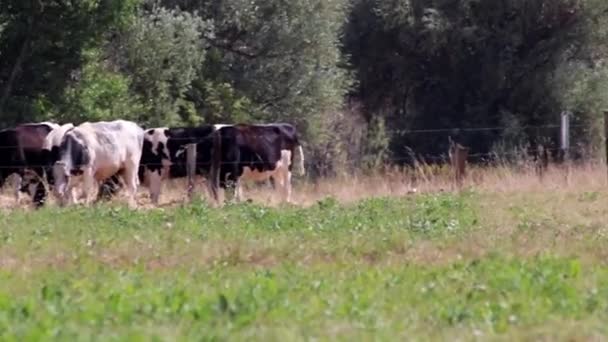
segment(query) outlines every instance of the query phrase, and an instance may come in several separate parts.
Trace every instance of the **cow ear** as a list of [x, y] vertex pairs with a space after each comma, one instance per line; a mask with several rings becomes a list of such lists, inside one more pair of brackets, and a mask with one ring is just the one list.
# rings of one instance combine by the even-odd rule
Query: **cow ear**
[[171, 138], [171, 131], [169, 129], [165, 129], [164, 131], [164, 135], [169, 138], [170, 136]]

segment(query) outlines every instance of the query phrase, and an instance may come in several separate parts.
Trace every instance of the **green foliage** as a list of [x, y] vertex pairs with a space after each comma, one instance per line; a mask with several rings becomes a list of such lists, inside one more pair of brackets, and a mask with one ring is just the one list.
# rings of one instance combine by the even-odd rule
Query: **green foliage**
[[408, 219], [411, 229], [427, 234], [434, 235], [443, 235], [474, 226], [477, 222], [476, 215], [465, 197], [440, 196], [430, 195], [422, 198], [417, 204], [416, 209]]
[[87, 57], [88, 61], [82, 68], [77, 81], [66, 89], [64, 98], [65, 102], [55, 114], [51, 114], [45, 107], [41, 107], [38, 111], [59, 122], [76, 122], [110, 120], [116, 119], [137, 120], [143, 111], [144, 107], [138, 97], [129, 91], [130, 80], [122, 74], [110, 70], [101, 63], [98, 52], [91, 51]]
[[237, 95], [237, 91], [228, 83], [217, 84], [212, 81], [206, 81], [203, 86], [197, 89], [202, 90], [204, 98], [204, 107], [201, 114], [206, 121], [211, 123], [220, 122], [225, 122], [240, 123], [252, 121], [264, 121], [253, 110], [254, 106], [248, 98], [241, 95]]
[[[209, 24], [205, 22], [195, 14], [183, 11], [166, 9], [162, 7], [155, 7], [149, 12], [140, 13], [126, 33], [124, 50], [126, 62], [125, 68], [129, 74], [133, 75], [133, 90], [145, 99], [146, 103], [147, 113], [138, 119], [145, 124], [161, 126], [172, 125], [188, 120], [197, 120], [191, 115], [184, 115], [180, 117], [180, 110], [187, 106], [185, 96], [197, 74], [205, 57], [205, 51], [201, 36], [209, 29]], [[187, 122], [191, 124], [196, 122]]]
[[340, 67], [343, 59], [340, 52], [340, 34], [345, 18], [345, 0], [322, 1], [318, 0], [289, 2], [281, 1], [258, 1], [228, 0], [195, 2], [166, 0], [161, 2], [167, 7], [178, 6], [184, 10], [197, 11], [205, 18], [213, 22], [214, 31], [204, 36], [206, 43], [210, 46], [199, 81], [195, 82], [189, 96], [197, 105], [206, 122], [265, 121], [288, 121], [294, 123], [302, 133], [305, 140], [318, 147], [322, 143], [322, 136], [328, 129], [322, 118], [340, 107], [351, 80], [345, 70]]
[[364, 145], [362, 153], [363, 155], [363, 166], [370, 170], [376, 170], [385, 164], [388, 160], [390, 138], [386, 128], [385, 121], [382, 117], [373, 117], [368, 127], [367, 134], [364, 139]]
[[78, 69], [83, 61], [82, 53], [86, 48], [100, 44], [105, 33], [121, 26], [137, 4], [135, 0], [124, 1], [120, 0], [101, 1], [97, 0], [79, 1], [75, 2], [62, 0], [44, 1], [17, 1], [7, 0], [0, 3], [0, 16], [3, 28], [0, 43], [0, 111], [3, 126], [18, 121], [36, 119], [34, 105], [38, 98], [44, 97], [53, 104], [61, 103], [65, 88], [69, 82], [73, 71]]

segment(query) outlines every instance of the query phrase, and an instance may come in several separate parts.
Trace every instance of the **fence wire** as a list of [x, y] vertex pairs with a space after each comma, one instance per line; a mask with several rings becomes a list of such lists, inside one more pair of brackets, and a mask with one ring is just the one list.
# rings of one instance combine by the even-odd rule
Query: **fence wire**
[[[444, 128], [389, 130], [385, 133], [390, 136], [402, 136], [408, 134], [419, 134], [471, 132], [504, 131], [515, 129], [512, 127], [466, 127]], [[409, 156], [403, 157], [384, 158], [383, 160], [387, 162], [398, 163], [418, 161], [423, 161], [444, 162], [450, 160], [446, 154], [433, 155], [416, 153], [414, 150]], [[513, 151], [473, 153], [468, 154], [467, 159], [497, 159], [530, 154], [523, 151]], [[188, 142], [181, 145], [179, 150], [178, 155], [185, 152], [188, 145], [194, 144], [198, 145], [214, 141], [211, 137], [198, 138], [194, 137], [170, 137], [167, 141], [182, 142]], [[0, 170], [5, 169], [42, 169], [47, 168], [51, 165], [41, 164], [27, 164], [17, 165], [0, 165]], [[546, 125], [529, 125], [515, 128], [519, 130], [544, 129], [559, 129], [561, 126], [557, 124], [550, 124]], [[267, 165], [270, 163], [262, 160], [254, 161], [241, 162], [233, 161], [220, 161], [219, 166], [240, 164], [257, 165]], [[161, 163], [140, 163], [140, 166], [147, 167], [163, 167], [168, 165]], [[0, 158], [3, 150], [18, 150], [20, 147], [16, 145], [10, 146], [0, 146]], [[210, 167], [213, 162], [202, 162], [198, 161], [193, 164], [198, 168], [205, 167]], [[187, 168], [187, 163], [183, 162], [173, 162], [168, 166]], [[561, 151], [561, 148], [553, 148], [545, 147], [544, 150], [550, 152]], [[570, 124], [570, 128], [575, 128], [586, 127], [585, 125]], [[256, 134], [256, 138], [264, 138], [264, 135]], [[219, 136], [224, 140], [229, 138]]]

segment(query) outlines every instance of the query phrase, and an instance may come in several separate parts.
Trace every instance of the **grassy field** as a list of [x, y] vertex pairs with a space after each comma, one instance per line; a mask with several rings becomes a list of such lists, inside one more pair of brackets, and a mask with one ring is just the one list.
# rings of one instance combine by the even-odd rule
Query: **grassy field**
[[282, 206], [270, 203], [247, 203], [211, 209], [202, 202], [131, 211], [118, 202], [86, 208], [11, 209], [0, 212], [0, 340], [280, 340], [424, 340], [433, 339], [490, 340], [603, 340], [608, 338], [608, 195], [603, 169], [576, 169], [569, 178], [562, 171], [550, 173], [542, 183], [528, 174], [495, 170], [491, 173], [472, 173], [466, 189], [460, 192], [447, 191], [447, 182], [419, 180], [416, 184], [396, 181], [399, 175], [360, 179], [298, 187], [296, 196], [299, 206]]

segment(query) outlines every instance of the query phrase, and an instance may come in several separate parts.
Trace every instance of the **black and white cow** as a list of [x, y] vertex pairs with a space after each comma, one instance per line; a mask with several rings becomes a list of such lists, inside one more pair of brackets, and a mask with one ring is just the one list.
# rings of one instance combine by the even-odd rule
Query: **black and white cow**
[[[59, 159], [59, 149], [62, 139], [66, 132], [74, 127], [73, 123], [68, 123], [60, 126], [56, 126], [45, 138], [42, 148], [42, 157], [47, 183], [51, 189], [54, 185], [54, 179], [52, 170], [53, 166]], [[47, 199], [44, 197], [43, 201]]]
[[150, 193], [151, 200], [154, 204], [158, 204], [161, 191], [161, 187], [163, 179], [170, 179], [183, 178], [187, 176], [187, 156], [186, 149], [188, 144], [202, 144], [197, 148], [202, 148], [198, 152], [196, 165], [196, 175], [206, 175], [210, 169], [211, 163], [210, 156], [204, 161], [198, 157], [205, 155], [211, 156], [209, 152], [204, 152], [212, 148], [212, 144], [204, 143], [211, 138], [211, 134], [224, 125], [205, 125], [197, 127], [186, 127], [172, 128], [164, 127], [147, 129], [145, 135], [142, 156], [140, 163], [139, 176], [141, 181], [148, 186]]
[[76, 202], [72, 189], [75, 184], [73, 176], [81, 176], [84, 183], [85, 203], [90, 203], [91, 199], [89, 193], [95, 185], [105, 181], [115, 175], [120, 174], [125, 182], [129, 196], [129, 205], [134, 206], [136, 192], [139, 185], [138, 170], [141, 157], [144, 138], [144, 129], [133, 122], [123, 120], [92, 122], [87, 122], [68, 130], [63, 137], [59, 149], [59, 159], [53, 167], [53, 173], [55, 185], [55, 194], [59, 199], [61, 204]]
[[13, 128], [0, 131], [0, 188], [4, 184], [6, 180], [10, 175], [15, 174], [19, 176], [18, 184], [15, 190], [15, 196], [18, 202], [20, 196], [20, 192], [28, 192], [33, 198], [34, 203], [38, 207], [42, 205], [46, 197], [46, 190], [42, 181], [44, 174], [46, 162], [46, 155], [43, 151], [43, 146], [48, 133], [60, 126], [50, 122], [42, 122], [40, 123], [31, 123], [23, 124]]
[[[286, 123], [248, 125], [244, 124], [230, 125], [219, 128], [214, 134], [212, 153], [212, 168], [211, 172], [213, 192], [217, 199], [217, 187], [224, 189], [231, 183], [235, 185], [236, 201], [242, 200], [242, 183], [249, 180], [258, 182], [272, 178], [282, 191], [284, 201], [291, 202], [291, 187], [292, 167], [295, 166], [297, 175], [305, 175], [303, 150], [295, 127]], [[199, 153], [206, 151], [206, 148], [197, 148]], [[217, 146], [218, 142], [222, 146]]]

